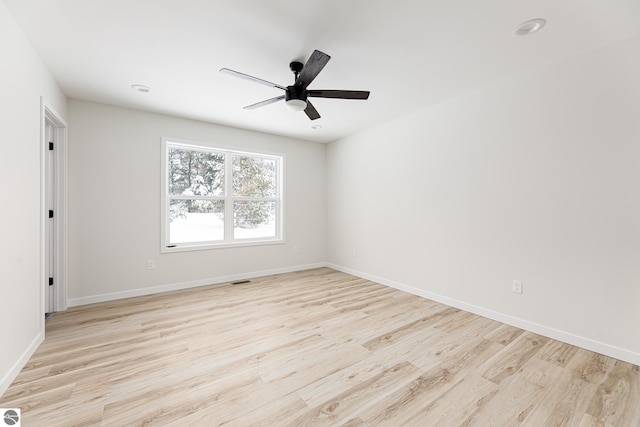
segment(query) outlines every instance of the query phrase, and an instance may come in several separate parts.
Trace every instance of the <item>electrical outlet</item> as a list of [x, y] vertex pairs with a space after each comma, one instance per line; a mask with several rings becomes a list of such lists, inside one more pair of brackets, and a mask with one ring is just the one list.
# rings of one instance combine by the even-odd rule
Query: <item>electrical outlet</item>
[[522, 294], [523, 292], [523, 281], [513, 280], [512, 285], [512, 292], [518, 294]]
[[147, 260], [147, 268], [148, 270], [152, 270], [156, 268], [155, 261], [156, 260]]
[[294, 246], [293, 249], [293, 253], [299, 253], [299, 248], [298, 246]]

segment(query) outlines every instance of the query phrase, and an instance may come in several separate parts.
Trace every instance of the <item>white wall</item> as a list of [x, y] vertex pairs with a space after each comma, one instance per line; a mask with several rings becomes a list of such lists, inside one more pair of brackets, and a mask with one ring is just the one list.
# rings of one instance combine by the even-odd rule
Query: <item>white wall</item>
[[42, 287], [40, 250], [41, 222], [40, 143], [41, 97], [63, 117], [66, 112], [66, 99], [47, 69], [10, 16], [4, 5], [0, 1], [0, 57], [2, 61], [0, 68], [0, 148], [2, 163], [0, 169], [0, 186], [2, 197], [0, 212], [0, 234], [2, 241], [0, 248], [0, 334], [2, 342], [0, 353], [0, 395], [4, 392], [43, 337]]
[[[144, 112], [70, 99], [69, 104], [69, 237], [68, 294], [70, 305], [74, 305], [238, 278], [321, 265], [326, 261], [325, 204], [325, 145]], [[286, 244], [195, 251], [160, 254], [160, 170], [161, 140], [163, 136], [195, 141], [215, 143], [246, 149], [285, 154]], [[146, 262], [149, 258], [156, 260], [156, 270], [147, 270]], [[300, 249], [298, 253], [293, 252], [294, 245]]]
[[[536, 70], [330, 144], [327, 151], [328, 235], [328, 260], [334, 266], [523, 327], [640, 364], [640, 134], [640, 35], [545, 68]], [[513, 279], [524, 281], [524, 295], [511, 293]]]

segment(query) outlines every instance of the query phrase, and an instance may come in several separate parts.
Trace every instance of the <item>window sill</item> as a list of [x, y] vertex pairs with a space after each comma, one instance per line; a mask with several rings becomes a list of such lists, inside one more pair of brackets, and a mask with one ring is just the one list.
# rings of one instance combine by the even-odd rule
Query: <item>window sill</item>
[[285, 243], [285, 239], [271, 239], [267, 240], [261, 240], [241, 241], [230, 243], [218, 243], [196, 244], [185, 244], [173, 246], [162, 246], [160, 252], [163, 253], [169, 253], [182, 252], [206, 250], [226, 249], [235, 248], [257, 246], [276, 245]]

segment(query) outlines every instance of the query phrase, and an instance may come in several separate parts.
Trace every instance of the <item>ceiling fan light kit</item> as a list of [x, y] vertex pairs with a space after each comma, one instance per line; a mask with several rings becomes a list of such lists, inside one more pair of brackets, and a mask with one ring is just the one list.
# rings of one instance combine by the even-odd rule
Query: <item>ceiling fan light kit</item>
[[307, 102], [305, 100], [295, 99], [289, 99], [285, 101], [285, 102], [288, 108], [293, 111], [301, 111], [305, 110], [307, 106]]
[[246, 106], [244, 109], [254, 109], [268, 105], [277, 102], [281, 100], [285, 100], [285, 104], [293, 111], [304, 111], [310, 120], [315, 120], [321, 117], [313, 105], [308, 101], [308, 97], [348, 99], [359, 99], [364, 100], [368, 99], [370, 92], [366, 91], [334, 90], [308, 90], [307, 87], [313, 81], [332, 57], [316, 49], [305, 64], [295, 61], [289, 64], [291, 70], [294, 74], [295, 80], [293, 85], [285, 87], [265, 80], [232, 70], [223, 67], [220, 71], [234, 76], [240, 78], [283, 90], [286, 91], [284, 95], [265, 100], [257, 103]]

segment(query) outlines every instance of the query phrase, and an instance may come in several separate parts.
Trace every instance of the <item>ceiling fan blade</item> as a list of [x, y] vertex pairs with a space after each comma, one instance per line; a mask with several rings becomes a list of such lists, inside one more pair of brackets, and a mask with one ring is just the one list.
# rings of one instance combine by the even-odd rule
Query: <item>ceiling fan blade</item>
[[307, 100], [307, 106], [304, 111], [311, 120], [315, 120], [320, 118], [321, 116], [320, 115], [313, 105]]
[[298, 88], [304, 89], [311, 83], [325, 66], [331, 58], [330, 56], [318, 50], [315, 50], [305, 64], [296, 81], [295, 84]]
[[268, 86], [278, 88], [286, 91], [286, 88], [280, 85], [252, 76], [226, 68], [219, 69], [219, 71], [229, 75], [233, 76], [258, 83]]
[[349, 99], [360, 99], [364, 100], [368, 99], [370, 92], [368, 91], [361, 91], [339, 90], [308, 90], [308, 97], [332, 98]]
[[246, 109], [250, 110], [262, 107], [276, 102], [285, 99], [285, 95], [281, 95], [283, 96], [280, 96], [269, 99], [253, 104], [243, 107], [243, 109]]

